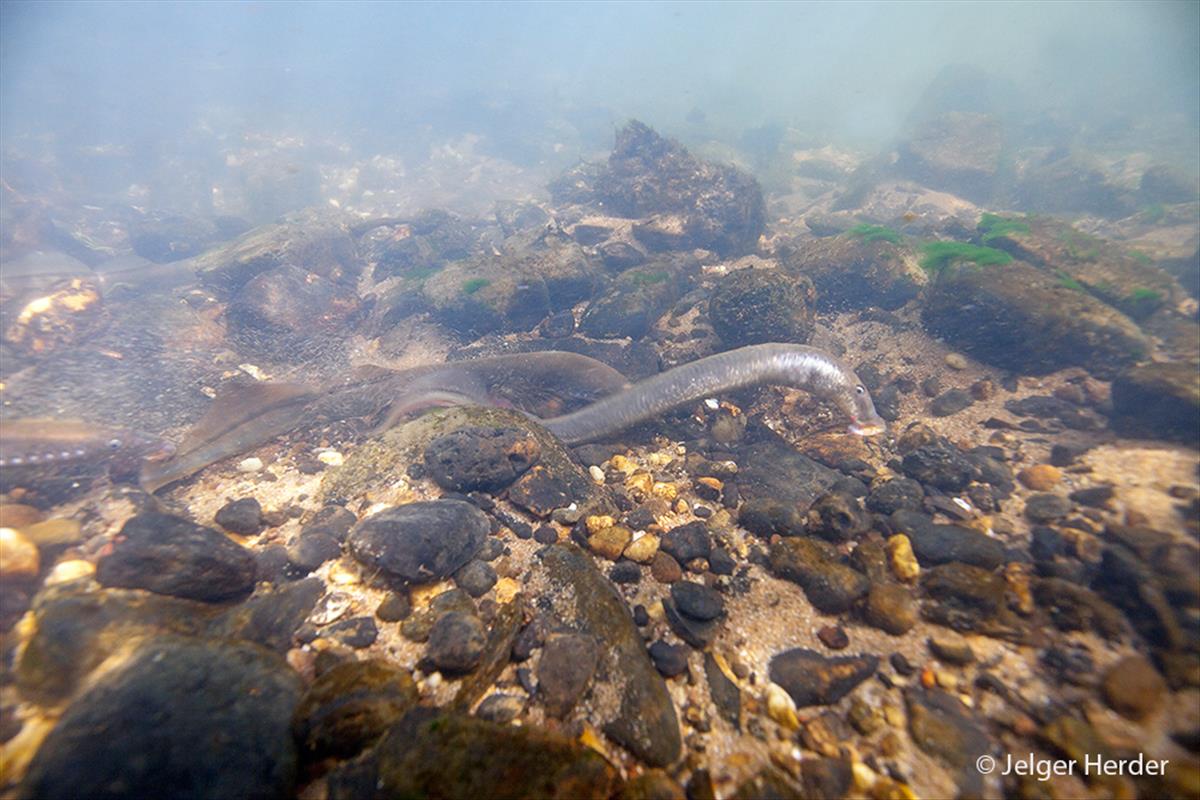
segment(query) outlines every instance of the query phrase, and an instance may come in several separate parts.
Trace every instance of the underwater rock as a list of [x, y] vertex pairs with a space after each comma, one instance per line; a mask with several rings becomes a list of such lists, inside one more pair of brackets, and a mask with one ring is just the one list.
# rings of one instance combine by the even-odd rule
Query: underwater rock
[[341, 286], [331, 280], [294, 265], [284, 265], [256, 275], [238, 289], [227, 308], [226, 317], [232, 334], [262, 348], [264, 337], [284, 336], [283, 346], [290, 341], [289, 336], [331, 335], [343, 330], [359, 308], [358, 298], [351, 287]]
[[964, 410], [975, 402], [973, 397], [966, 391], [955, 388], [943, 392], [932, 400], [929, 407], [931, 414], [936, 417], [943, 417], [952, 415]]
[[460, 674], [469, 672], [479, 665], [482, 658], [487, 636], [482, 622], [475, 614], [458, 611], [450, 611], [438, 617], [429, 630], [427, 657], [436, 669], [451, 674]]
[[626, 270], [617, 277], [611, 286], [590, 303], [584, 313], [579, 326], [582, 333], [593, 338], [624, 338], [639, 339], [646, 335], [658, 319], [682, 295], [681, 284], [685, 279], [680, 265], [661, 259]]
[[23, 798], [57, 798], [139, 796], [249, 797], [280, 798], [291, 796], [296, 778], [297, 757], [290, 729], [292, 714], [300, 698], [300, 680], [280, 656], [249, 644], [165, 636], [144, 644], [127, 664], [108, 674], [71, 704], [37, 751], [17, 795]]
[[876, 672], [880, 660], [874, 655], [863, 655], [828, 657], [806, 648], [797, 648], [774, 655], [769, 666], [770, 679], [784, 689], [792, 698], [798, 708], [836, 703]]
[[41, 294], [22, 303], [18, 301], [19, 308], [7, 309], [3, 320], [3, 343], [21, 356], [42, 358], [52, 353], [79, 346], [92, 337], [106, 321], [105, 308], [98, 285], [93, 279], [73, 278], [55, 284]]
[[965, 454], [952, 444], [944, 441], [935, 442], [918, 447], [906, 453], [903, 458], [902, 467], [905, 474], [923, 484], [948, 492], [959, 492], [978, 476], [978, 471]]
[[497, 583], [498, 577], [494, 569], [484, 561], [476, 559], [469, 562], [455, 573], [454, 578], [456, 585], [472, 597], [477, 598], [485, 594]]
[[989, 622], [1002, 610], [1006, 585], [1004, 579], [983, 568], [958, 562], [952, 562], [923, 570], [921, 584], [928, 601], [923, 608], [924, 616], [932, 621], [960, 631], [987, 631]]
[[187, 263], [195, 272], [205, 286], [224, 294], [233, 294], [257, 275], [285, 266], [290, 266], [340, 285], [352, 287], [362, 268], [346, 218], [325, 209], [309, 209], [285, 216], [282, 221], [253, 229], [233, 241], [190, 259]]
[[1070, 501], [1058, 495], [1047, 493], [1038, 493], [1030, 495], [1026, 500], [1024, 511], [1026, 517], [1036, 523], [1045, 523], [1060, 519], [1070, 513], [1072, 506]]
[[1117, 219], [1128, 216], [1137, 209], [1136, 195], [1132, 189], [1120, 185], [1095, 157], [1085, 153], [1072, 153], [1060, 156], [1061, 150], [1056, 148], [1045, 160], [1019, 165], [1015, 192], [1016, 206], [1034, 214], [1059, 214], [1088, 213], [1111, 219]]
[[[721, 629], [720, 619], [700, 619], [682, 612], [673, 599], [664, 599], [662, 603], [664, 616], [671, 630], [682, 640], [696, 649], [705, 650], [714, 642]], [[671, 583], [672, 588], [684, 582], [681, 575], [679, 579]]]
[[646, 342], [597, 341], [573, 335], [559, 338], [514, 341], [509, 338], [495, 336], [485, 337], [475, 343], [453, 350], [449, 357], [454, 360], [466, 360], [474, 358], [515, 353], [551, 350], [575, 353], [593, 358], [612, 367], [634, 382], [660, 372], [660, 358], [653, 345]]
[[708, 558], [712, 547], [711, 535], [703, 521], [695, 521], [674, 527], [663, 535], [660, 542], [659, 549], [675, 558], [679, 563], [686, 563], [698, 558]]
[[1021, 374], [1040, 375], [1070, 366], [1082, 366], [1098, 377], [1111, 377], [1149, 352], [1149, 342], [1129, 318], [1089, 294], [1063, 285], [1053, 276], [1017, 260], [1002, 266], [951, 266], [944, 270], [928, 289], [921, 317], [929, 331], [983, 362]]
[[572, 633], [550, 634], [546, 639], [537, 669], [538, 695], [544, 705], [549, 716], [560, 719], [566, 717], [581, 699], [591, 684], [598, 656], [596, 641], [590, 636]]
[[337, 621], [320, 629], [319, 634], [354, 649], [360, 649], [368, 647], [375, 642], [378, 636], [378, 628], [373, 618], [369, 616], [359, 616]]
[[807, 509], [817, 497], [829, 490], [842, 475], [804, 455], [776, 438], [742, 446], [737, 451], [735, 460], [741, 466], [735, 480], [741, 496], [749, 500], [758, 498], [771, 499], [784, 505]]
[[257, 499], [249, 497], [228, 502], [218, 510], [214, 516], [214, 521], [224, 529], [233, 533], [245, 536], [254, 536], [261, 532], [264, 526], [262, 515], [262, 509]]
[[983, 777], [976, 764], [980, 756], [991, 753], [992, 745], [982, 722], [957, 698], [938, 689], [925, 689], [913, 686], [904, 691], [910, 735], [921, 750], [934, 756], [954, 770], [959, 790], [966, 796], [980, 796], [983, 790]]
[[876, 307], [888, 310], [898, 309], [916, 296], [930, 278], [920, 267], [913, 251], [899, 242], [900, 233], [881, 226], [858, 225], [850, 227], [844, 235], [813, 239], [799, 239], [782, 243], [779, 247], [779, 259], [788, 274], [806, 276], [816, 287], [816, 308], [823, 310], [844, 310]]
[[1109, 706], [1127, 718], [1139, 720], [1148, 716], [1158, 708], [1167, 692], [1167, 684], [1146, 656], [1135, 654], [1123, 658], [1111, 665], [1102, 679], [1101, 688], [1104, 697]]
[[1037, 267], [1054, 277], [1062, 285], [1085, 291], [1136, 320], [1144, 320], [1165, 305], [1173, 305], [1183, 298], [1184, 292], [1173, 276], [1143, 256], [1138, 257], [1127, 247], [1078, 230], [1066, 222], [1048, 217], [1031, 216], [1013, 220], [985, 216], [979, 227], [988, 245], [1008, 252], [1021, 261]]
[[495, 492], [507, 487], [540, 459], [541, 449], [536, 439], [526, 431], [510, 428], [464, 427], [432, 440], [424, 452], [424, 464], [429, 475], [441, 488], [458, 492], [482, 491]]
[[705, 621], [716, 619], [724, 615], [724, 602], [719, 592], [703, 584], [690, 581], [679, 581], [672, 585], [670, 592], [671, 599], [681, 613], [696, 620]]
[[916, 602], [907, 588], [896, 582], [873, 583], [867, 596], [863, 611], [865, 621], [874, 627], [896, 636], [902, 635], [911, 629], [919, 620], [919, 610]]
[[337, 540], [326, 534], [319, 531], [302, 532], [286, 549], [288, 565], [301, 574], [307, 574], [317, 569], [326, 562], [339, 557], [342, 551], [341, 545]]
[[410, 674], [378, 658], [339, 664], [318, 676], [300, 701], [292, 722], [292, 731], [305, 759], [315, 761], [330, 757], [349, 758], [371, 746], [419, 700], [418, 692]]
[[714, 289], [709, 301], [709, 317], [715, 332], [727, 348], [770, 342], [807, 343], [814, 329], [812, 306], [817, 296], [811, 281], [804, 277], [789, 276], [778, 270], [754, 269], [740, 269], [722, 278]]
[[248, 595], [254, 586], [256, 563], [252, 553], [218, 532], [181, 518], [154, 512], [143, 512], [124, 523], [111, 552], [98, 561], [96, 578], [104, 586], [146, 589], [153, 592], [209, 602], [220, 602]]
[[893, 513], [889, 518], [891, 526], [895, 532], [904, 534], [910, 539], [913, 551], [923, 567], [954, 562], [961, 562], [991, 570], [1003, 563], [1006, 554], [1000, 542], [972, 529], [955, 525], [934, 523], [931, 518], [917, 511], [902, 509]]
[[947, 111], [924, 119], [901, 145], [897, 168], [902, 174], [932, 188], [951, 192], [975, 202], [984, 202], [995, 192], [1004, 144], [1003, 132], [999, 119], [989, 114], [967, 111]]
[[145, 218], [130, 225], [129, 235], [132, 248], [135, 254], [156, 263], [167, 263], [194, 256], [225, 238], [215, 222], [204, 218], [175, 215], [160, 215]]
[[871, 528], [871, 519], [861, 508], [856, 498], [840, 492], [830, 492], [816, 499], [808, 512], [805, 527], [806, 534], [815, 535], [832, 542], [855, 540]]
[[866, 509], [882, 514], [889, 515], [901, 509], [919, 511], [923, 506], [924, 492], [919, 482], [909, 478], [896, 478], [874, 485], [865, 500]]
[[1200, 417], [1200, 372], [1194, 364], [1180, 363], [1148, 363], [1133, 367], [1117, 376], [1112, 385], [1113, 427], [1124, 435], [1139, 435], [1178, 441], [1194, 445], [1200, 442], [1200, 427], [1197, 422]]
[[657, 640], [649, 646], [648, 651], [656, 669], [665, 677], [674, 677], [685, 673], [688, 668], [688, 661], [691, 651], [687, 646], [671, 644], [663, 640]]
[[365, 235], [361, 245], [365, 259], [374, 265], [372, 277], [377, 282], [390, 277], [430, 274], [449, 262], [468, 258], [479, 246], [479, 238], [469, 221], [442, 209], [427, 209], [421, 211], [405, 223], [376, 227]]
[[556, 201], [601, 203], [607, 212], [630, 218], [643, 218], [658, 214], [673, 215], [678, 218], [679, 236], [670, 237], [671, 249], [707, 248], [724, 256], [744, 254], [753, 250], [765, 224], [765, 205], [758, 181], [736, 167], [712, 164], [695, 158], [680, 143], [662, 137], [641, 122], [632, 121], [617, 133], [616, 142], [607, 164], [577, 169], [553, 182], [550, 189]]
[[348, 538], [351, 554], [364, 565], [380, 570], [389, 577], [411, 583], [429, 583], [449, 576], [466, 563], [481, 547], [490, 530], [488, 518], [472, 504], [456, 500], [438, 500], [417, 502], [386, 509], [362, 520], [351, 531]]
[[534, 726], [516, 727], [429, 708], [412, 709], [388, 730], [376, 748], [358, 761], [341, 766], [329, 776], [329, 800], [360, 800], [364, 797], [486, 797], [495, 795], [500, 786], [512, 800], [543, 798], [566, 800], [582, 797], [610, 797], [619, 785], [619, 774], [598, 753], [562, 735]]
[[834, 614], [846, 612], [855, 601], [867, 594], [870, 584], [865, 575], [839, 562], [836, 548], [825, 541], [803, 537], [789, 537], [775, 542], [770, 549], [770, 566], [772, 574], [799, 584], [811, 604], [824, 613]]
[[[679, 756], [681, 748], [680, 730], [674, 706], [663, 679], [651, 662], [642, 639], [625, 603], [615, 589], [594, 566], [589, 556], [572, 544], [555, 544], [544, 549], [539, 569], [555, 589], [554, 612], [566, 629], [593, 637], [598, 642], [600, 652], [595, 681], [618, 698], [619, 707], [612, 707], [607, 703], [598, 705], [597, 717], [605, 733], [650, 765], [663, 766], [673, 763]], [[591, 695], [601, 697], [598, 686]]]

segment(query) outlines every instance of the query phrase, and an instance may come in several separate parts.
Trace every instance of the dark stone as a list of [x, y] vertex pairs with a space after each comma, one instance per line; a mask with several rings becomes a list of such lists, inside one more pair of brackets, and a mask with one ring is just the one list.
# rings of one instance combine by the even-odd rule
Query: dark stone
[[609, 579], [617, 584], [629, 584], [638, 583], [641, 579], [641, 569], [638, 564], [627, 560], [622, 560], [613, 565], [609, 573]]
[[136, 255], [155, 263], [163, 264], [180, 260], [196, 255], [225, 238], [214, 221], [202, 218], [172, 214], [149, 216], [136, 221], [129, 227], [129, 243]]
[[724, 603], [722, 597], [717, 591], [702, 584], [689, 581], [680, 581], [671, 585], [670, 596], [681, 613], [696, 620], [704, 621], [716, 619], [724, 614]]
[[1004, 604], [1005, 582], [1003, 578], [981, 568], [957, 562], [953, 562], [924, 570], [922, 576], [922, 584], [926, 597], [936, 602], [925, 606], [924, 614], [932, 620], [960, 631], [971, 631], [980, 629], [1000, 612]]
[[911, 686], [904, 691], [911, 737], [921, 750], [936, 757], [955, 771], [960, 792], [968, 796], [980, 796], [983, 791], [983, 776], [975, 766], [980, 756], [991, 753], [993, 748], [983, 724], [955, 697], [937, 689], [927, 690]]
[[543, 645], [542, 655], [537, 667], [538, 695], [545, 707], [548, 715], [554, 718], [565, 718], [582, 698], [590, 685], [594, 674], [598, 656], [597, 643], [591, 636], [573, 633], [551, 634]]
[[889, 518], [892, 529], [909, 537], [914, 553], [922, 566], [941, 564], [957, 561], [989, 569], [995, 568], [1005, 561], [1005, 550], [999, 542], [977, 531], [959, 526], [934, 523], [930, 518], [916, 511], [900, 510], [892, 514]]
[[575, 320], [574, 315], [569, 309], [551, 315], [542, 321], [538, 327], [539, 334], [546, 338], [558, 338], [571, 336], [575, 330]]
[[651, 562], [651, 574], [658, 582], [666, 584], [674, 583], [682, 578], [682, 569], [678, 561], [660, 549], [655, 555]]
[[379, 569], [387, 575], [408, 582], [425, 583], [449, 576], [467, 562], [481, 547], [490, 529], [488, 518], [471, 504], [459, 501], [438, 500], [413, 503], [384, 510], [358, 523], [349, 534], [350, 549], [355, 558], [369, 567]]
[[507, 487], [540, 459], [541, 449], [536, 439], [523, 430], [500, 428], [464, 427], [432, 440], [425, 450], [424, 463], [428, 475], [443, 489], [461, 492], [474, 491], [497, 492]]
[[625, 603], [615, 589], [596, 568], [590, 556], [572, 544], [554, 544], [542, 551], [541, 564], [545, 579], [570, 590], [563, 593], [555, 610], [563, 627], [594, 637], [599, 648], [596, 680], [619, 698], [619, 707], [611, 716], [603, 715], [596, 720], [607, 734], [651, 766], [663, 766], [678, 760], [681, 749], [679, 726], [674, 706], [661, 675], [654, 669], [640, 634]]
[[287, 547], [277, 544], [265, 548], [254, 555], [257, 567], [256, 579], [260, 581], [275, 582], [282, 576], [289, 563]]
[[539, 517], [548, 517], [553, 510], [570, 505], [573, 499], [571, 490], [567, 482], [539, 465], [527, 471], [508, 491], [509, 500], [520, 507]]
[[341, 546], [339, 542], [326, 534], [319, 532], [302, 533], [292, 545], [287, 548], [288, 563], [301, 574], [307, 574], [315, 570], [327, 561], [337, 558], [341, 555]]
[[791, 504], [786, 504], [771, 498], [764, 497], [747, 500], [739, 510], [738, 517], [739, 524], [751, 533], [763, 538], [769, 538], [774, 535], [787, 536], [801, 536], [805, 534], [807, 522], [806, 515], [801, 508]]
[[787, 691], [798, 707], [833, 704], [848, 694], [861, 683], [875, 673], [879, 662], [878, 656], [870, 655], [828, 657], [804, 648], [797, 648], [775, 655], [771, 660], [769, 667], [770, 679]]
[[974, 403], [974, 398], [965, 390], [954, 388], [946, 391], [934, 398], [930, 404], [930, 413], [936, 417], [944, 417], [952, 415], [966, 409]]
[[820, 540], [799, 537], [782, 539], [771, 545], [770, 552], [770, 570], [778, 577], [793, 581], [802, 587], [810, 603], [822, 612], [834, 614], [846, 612], [855, 601], [866, 595], [869, 589], [869, 581], [863, 574], [839, 562], [836, 548]]
[[1027, 518], [1036, 523], [1046, 523], [1062, 518], [1070, 512], [1072, 507], [1070, 501], [1060, 496], [1047, 493], [1037, 493], [1029, 496], [1026, 500], [1024, 513]]
[[737, 563], [731, 554], [722, 548], [716, 548], [710, 552], [709, 558], [710, 570], [717, 575], [732, 575], [737, 565]]
[[704, 658], [705, 674], [709, 688], [710, 694], [720, 716], [733, 725], [736, 729], [740, 730], [740, 713], [741, 709], [740, 692], [735, 682], [727, 675], [711, 652], [706, 652]]
[[914, 126], [908, 137], [900, 143], [896, 168], [900, 175], [937, 190], [944, 191], [981, 203], [986, 202], [996, 190], [1006, 144], [1001, 120], [996, 116], [971, 110], [950, 110], [928, 116]]
[[915, 673], [916, 669], [907, 659], [902, 653], [893, 653], [889, 658], [890, 663], [897, 674], [903, 677], [908, 677]]
[[1053, 465], [1059, 467], [1066, 467], [1071, 465], [1077, 458], [1088, 450], [1089, 446], [1077, 446], [1060, 444], [1056, 444], [1051, 447], [1049, 462]]
[[1113, 486], [1095, 486], [1074, 491], [1069, 494], [1069, 500], [1084, 506], [1099, 508], [1105, 507], [1115, 494]]
[[662, 640], [658, 640], [651, 644], [648, 651], [656, 669], [665, 677], [673, 677], [685, 673], [688, 668], [688, 658], [691, 651], [687, 646], [670, 644]]
[[438, 617], [429, 632], [427, 656], [438, 670], [453, 674], [469, 672], [478, 666], [482, 657], [486, 636], [482, 623], [477, 616], [459, 611], [450, 611]]
[[894, 478], [873, 487], [867, 497], [865, 503], [867, 509], [885, 515], [889, 515], [900, 509], [906, 509], [916, 511], [922, 509], [924, 494], [921, 485], [916, 481], [909, 478]]
[[771, 342], [785, 342], [806, 343], [811, 336], [813, 328], [812, 304], [817, 296], [811, 282], [807, 277], [786, 275], [777, 270], [755, 269], [739, 269], [720, 279], [713, 291], [709, 303], [709, 317], [715, 333], [728, 348]]
[[257, 499], [250, 497], [229, 502], [217, 511], [214, 518], [216, 523], [226, 530], [240, 535], [249, 536], [257, 535], [264, 527], [261, 507]]
[[1045, 609], [1054, 625], [1064, 631], [1093, 631], [1108, 639], [1115, 639], [1127, 633], [1127, 624], [1121, 612], [1087, 587], [1059, 578], [1050, 577], [1037, 580], [1033, 587], [1034, 598], [1040, 607]]
[[30, 798], [205, 797], [289, 797], [295, 788], [297, 757], [289, 726], [300, 696], [300, 681], [280, 656], [250, 644], [166, 636], [150, 640], [125, 664], [108, 674], [70, 705], [33, 757], [17, 795]]
[[319, 675], [305, 694], [296, 711], [292, 726], [295, 738], [306, 758], [315, 762], [329, 757], [350, 758], [374, 744], [392, 724], [417, 703], [419, 696], [415, 685], [407, 672], [381, 660], [371, 659], [340, 664]]
[[541, 525], [533, 531], [533, 537], [536, 542], [546, 545], [558, 542], [558, 531], [553, 527], [549, 525]]
[[1151, 714], [1160, 706], [1167, 691], [1167, 684], [1151, 662], [1145, 656], [1134, 654], [1121, 659], [1108, 668], [1102, 680], [1101, 687], [1105, 699], [1109, 706], [1125, 717], [1136, 720], [1144, 719]]
[[301, 529], [301, 535], [308, 533], [321, 533], [329, 536], [339, 542], [344, 542], [348, 533], [357, 521], [356, 515], [339, 505], [327, 505], [318, 511]]
[[690, 645], [698, 649], [704, 649], [712, 644], [720, 630], [720, 619], [701, 620], [682, 614], [674, 602], [670, 600], [663, 600], [664, 615], [673, 632]]
[[455, 583], [472, 597], [477, 598], [485, 594], [497, 583], [498, 577], [494, 569], [488, 564], [481, 560], [475, 559], [470, 561], [456, 572], [454, 576]]
[[906, 475], [926, 485], [949, 492], [956, 492], [965, 488], [976, 477], [976, 470], [974, 466], [959, 449], [947, 443], [934, 443], [913, 449], [903, 457], [902, 468]]
[[480, 798], [495, 796], [500, 786], [511, 800], [571, 800], [582, 797], [611, 797], [621, 781], [617, 773], [598, 753], [560, 734], [535, 726], [513, 726], [437, 709], [417, 707], [390, 728], [376, 748], [366, 759], [343, 765], [328, 777], [329, 800], [360, 800], [364, 797], [429, 797]]
[[853, 540], [870, 530], [871, 518], [864, 512], [855, 498], [846, 494], [830, 493], [818, 497], [809, 510], [806, 522], [806, 532], [834, 542]]
[[518, 596], [508, 603], [498, 606], [490, 616], [487, 635], [479, 665], [474, 672], [463, 680], [453, 700], [454, 707], [461, 710], [469, 709], [494, 687], [501, 675], [512, 659], [516, 640], [522, 629], [528, 608], [522, 596]]
[[736, 477], [737, 486], [742, 497], [748, 500], [766, 498], [787, 506], [807, 509], [817, 497], [826, 492], [842, 475], [805, 456], [776, 438], [741, 446], [737, 451], [735, 460], [741, 467]]
[[145, 589], [153, 592], [209, 602], [219, 602], [247, 595], [253, 589], [257, 567], [253, 554], [222, 534], [184, 519], [155, 512], [143, 512], [124, 523], [112, 552], [99, 560], [96, 576], [101, 585]]
[[285, 652], [294, 645], [294, 637], [324, 591], [323, 583], [319, 579], [313, 578], [293, 582], [272, 590], [261, 589], [244, 602], [231, 608], [219, 617], [211, 630], [213, 636], [250, 641], [280, 653]]
[[711, 551], [711, 536], [704, 522], [696, 521], [675, 527], [662, 536], [660, 550], [670, 555], [682, 564], [697, 558], [707, 558]]
[[[817, 294], [817, 307], [822, 310], [876, 309], [885, 311], [875, 317], [877, 321], [898, 322], [888, 311], [897, 309], [916, 296], [922, 288], [923, 277], [908, 254], [907, 245], [883, 241], [869, 241], [867, 237], [851, 234], [812, 238], [783, 239], [774, 249], [788, 275], [803, 275], [815, 283]], [[805, 223], [813, 224], [814, 214], [805, 214]], [[869, 386], [873, 394], [877, 387]]]
[[335, 639], [352, 648], [359, 649], [367, 647], [374, 643], [378, 635], [378, 629], [373, 617], [367, 616], [361, 616], [337, 621], [325, 627], [321, 630], [322, 635]]
[[849, 638], [844, 628], [839, 625], [827, 625], [821, 627], [817, 633], [818, 639], [828, 648], [834, 650], [841, 650], [846, 648], [849, 644]]
[[412, 612], [411, 602], [406, 592], [398, 591], [389, 591], [376, 609], [376, 616], [383, 622], [397, 622], [407, 618]]
[[1112, 385], [1113, 425], [1115, 429], [1128, 435], [1149, 436], [1197, 445], [1200, 441], [1200, 375], [1193, 363], [1150, 363], [1135, 366], [1118, 376]]

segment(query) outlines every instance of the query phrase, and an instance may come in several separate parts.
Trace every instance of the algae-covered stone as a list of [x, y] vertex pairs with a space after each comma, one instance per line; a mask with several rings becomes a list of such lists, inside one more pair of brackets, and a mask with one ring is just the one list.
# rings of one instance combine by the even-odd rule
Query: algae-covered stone
[[513, 800], [544, 798], [567, 800], [583, 797], [609, 797], [620, 783], [616, 771], [598, 753], [559, 734], [531, 726], [514, 727], [429, 708], [419, 708], [409, 712], [387, 732], [373, 753], [334, 772], [329, 779], [329, 800], [358, 800], [363, 797], [493, 797], [499, 793]]
[[417, 703], [418, 692], [409, 673], [380, 660], [364, 660], [339, 664], [319, 676], [300, 701], [292, 725], [296, 740], [307, 757], [317, 760], [332, 756], [342, 758], [352, 756], [374, 743], [395, 722]]
[[849, 609], [854, 602], [867, 594], [870, 584], [866, 576], [854, 569], [839, 562], [836, 549], [824, 541], [801, 537], [792, 537], [779, 540], [772, 545], [770, 551], [770, 571], [778, 577], [790, 580], [800, 585], [811, 604], [824, 613], [842, 613]]
[[967, 796], [979, 796], [983, 787], [982, 775], [975, 765], [978, 757], [990, 753], [992, 746], [983, 726], [966, 706], [953, 696], [939, 690], [929, 690], [913, 687], [905, 691], [905, 697], [910, 733], [915, 743], [924, 751], [934, 756], [954, 770], [960, 790]]
[[983, 362], [1023, 374], [1044, 374], [1070, 366], [1081, 366], [1100, 377], [1111, 376], [1149, 353], [1149, 342], [1129, 317], [1084, 291], [1080, 291], [1055, 276], [1018, 260], [1005, 265], [981, 267], [972, 264], [949, 266], [929, 287], [921, 317], [929, 331]]
[[595, 680], [604, 689], [594, 688], [591, 694], [597, 717], [605, 733], [651, 766], [665, 766], [675, 761], [680, 755], [681, 741], [678, 719], [663, 677], [655, 670], [630, 612], [612, 584], [597, 570], [589, 556], [572, 544], [556, 544], [544, 549], [538, 570], [552, 587], [555, 612], [564, 627], [592, 637], [599, 643], [600, 656]]
[[580, 330], [587, 336], [598, 338], [641, 338], [649, 331], [657, 320], [680, 296], [684, 279], [679, 265], [662, 259], [624, 271], [612, 285], [589, 304], [580, 322]]
[[300, 697], [300, 680], [281, 657], [254, 645], [170, 636], [156, 639], [143, 646], [127, 664], [104, 677], [72, 703], [38, 750], [18, 791], [18, 797], [43, 799], [160, 796], [211, 798], [243, 797], [290, 798], [295, 783], [297, 758], [290, 730], [291, 717]]
[[772, 658], [769, 668], [770, 679], [787, 691], [798, 707], [833, 704], [844, 697], [876, 671], [880, 661], [876, 655], [863, 655], [828, 657], [806, 648], [796, 648], [776, 655]]
[[[920, 267], [915, 253], [906, 245], [880, 238], [887, 235], [889, 229], [876, 226], [860, 226], [841, 236], [799, 240], [782, 245], [780, 258], [788, 273], [799, 274], [811, 279], [816, 289], [816, 307], [823, 310], [844, 310], [877, 307], [889, 310], [897, 309], [916, 296], [930, 278]], [[899, 240], [899, 234], [891, 232], [892, 236]]]

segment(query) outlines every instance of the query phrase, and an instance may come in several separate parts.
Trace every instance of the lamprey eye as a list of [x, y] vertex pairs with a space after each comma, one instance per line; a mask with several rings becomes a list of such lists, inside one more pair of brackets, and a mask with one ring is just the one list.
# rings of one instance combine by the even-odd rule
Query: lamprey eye
[[114, 438], [107, 442], [107, 446], [109, 450], [115, 451], [121, 448], [122, 444], [120, 439]]
[[861, 396], [866, 393], [865, 387], [861, 385], [857, 385], [855, 389], [856, 394]]

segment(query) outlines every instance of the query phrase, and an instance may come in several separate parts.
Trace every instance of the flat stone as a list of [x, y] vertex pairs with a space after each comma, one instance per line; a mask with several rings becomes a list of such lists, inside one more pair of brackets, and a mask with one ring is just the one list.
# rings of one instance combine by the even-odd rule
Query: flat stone
[[368, 647], [376, 641], [378, 634], [378, 628], [373, 618], [369, 616], [361, 616], [337, 621], [321, 629], [321, 634], [341, 642], [350, 647], [357, 649]]
[[121, 529], [112, 551], [99, 560], [95, 577], [104, 586], [146, 589], [153, 592], [209, 602], [219, 602], [247, 595], [253, 589], [257, 567], [253, 554], [221, 533], [181, 518], [154, 512], [144, 512], [128, 520]]
[[1005, 556], [1004, 548], [999, 542], [975, 530], [959, 526], [934, 523], [932, 519], [918, 512], [900, 509], [889, 517], [893, 531], [906, 535], [921, 566], [929, 566], [956, 561], [988, 569], [992, 569], [1004, 562]]
[[451, 575], [479, 551], [490, 530], [488, 518], [472, 504], [455, 500], [439, 500], [413, 503], [383, 510], [359, 522], [349, 534], [350, 551], [355, 558], [369, 567], [379, 569], [390, 577], [413, 583], [431, 582]]
[[724, 612], [724, 601], [720, 594], [715, 590], [702, 584], [689, 581], [679, 581], [671, 585], [670, 595], [680, 612], [687, 616], [697, 620], [705, 621], [719, 618]]
[[866, 595], [869, 589], [867, 576], [837, 561], [837, 552], [831, 545], [819, 540], [804, 538], [784, 538], [772, 545], [770, 551], [770, 566], [772, 574], [799, 584], [803, 589], [810, 603], [821, 611], [827, 613], [842, 613], [848, 610], [855, 601]]
[[264, 527], [261, 507], [257, 499], [250, 497], [229, 502], [217, 511], [214, 518], [217, 524], [230, 532], [247, 536], [257, 535]]
[[705, 523], [697, 521], [689, 523], [673, 528], [663, 535], [660, 542], [660, 549], [670, 555], [682, 564], [697, 558], [707, 558], [712, 548], [711, 536]]
[[1071, 501], [1058, 495], [1041, 493], [1032, 495], [1026, 499], [1025, 508], [1025, 516], [1035, 522], [1043, 523], [1059, 519], [1071, 512]]
[[691, 650], [687, 646], [670, 644], [662, 640], [658, 640], [651, 644], [648, 651], [656, 669], [665, 677], [673, 677], [685, 673], [688, 668], [688, 660]]
[[679, 609], [672, 600], [666, 598], [663, 602], [663, 609], [665, 617], [673, 632], [690, 645], [698, 649], [704, 649], [712, 644], [720, 630], [720, 620], [699, 620], [680, 613]]
[[877, 583], [872, 586], [868, 594], [864, 611], [864, 617], [868, 624], [893, 635], [902, 635], [911, 629], [917, 622], [919, 618], [917, 603], [910, 592], [906, 587], [896, 583]]
[[572, 633], [550, 634], [543, 646], [542, 655], [537, 667], [538, 695], [551, 717], [560, 718], [566, 717], [581, 699], [591, 683], [595, 670], [598, 654], [596, 641], [590, 636]]
[[934, 398], [930, 404], [930, 413], [936, 417], [946, 417], [963, 411], [974, 403], [974, 399], [969, 392], [955, 388], [946, 391]]
[[525, 431], [513, 428], [487, 428], [468, 425], [431, 441], [424, 452], [424, 463], [429, 476], [442, 488], [452, 491], [465, 492], [473, 491], [496, 492], [507, 487], [541, 458], [541, 447], [535, 438]]
[[904, 694], [908, 714], [909, 730], [913, 740], [921, 750], [934, 756], [954, 770], [960, 792], [968, 796], [980, 796], [983, 790], [983, 777], [975, 765], [980, 756], [992, 753], [992, 745], [981, 722], [955, 697], [937, 689], [929, 690], [911, 686]]
[[770, 679], [787, 691], [799, 708], [835, 703], [875, 673], [880, 659], [873, 655], [829, 657], [805, 648], [797, 648], [774, 655], [769, 666]]
[[438, 670], [454, 674], [459, 674], [471, 671], [481, 662], [486, 636], [482, 623], [476, 615], [456, 611], [451, 611], [438, 617], [429, 632], [427, 657]]
[[454, 576], [455, 583], [473, 598], [478, 598], [487, 593], [498, 581], [497, 572], [483, 560], [473, 559], [457, 571]]
[[341, 545], [337, 540], [318, 530], [303, 532], [287, 549], [288, 563], [301, 574], [307, 574], [315, 570], [327, 561], [340, 557], [342, 551]]

